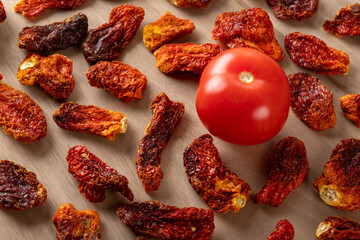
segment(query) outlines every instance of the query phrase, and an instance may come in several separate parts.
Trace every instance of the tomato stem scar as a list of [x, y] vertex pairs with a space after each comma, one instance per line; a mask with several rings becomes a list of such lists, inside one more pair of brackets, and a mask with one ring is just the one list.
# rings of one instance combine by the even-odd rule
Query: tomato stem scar
[[253, 82], [254, 78], [252, 74], [249, 72], [244, 71], [240, 73], [239, 78], [243, 83], [249, 83]]

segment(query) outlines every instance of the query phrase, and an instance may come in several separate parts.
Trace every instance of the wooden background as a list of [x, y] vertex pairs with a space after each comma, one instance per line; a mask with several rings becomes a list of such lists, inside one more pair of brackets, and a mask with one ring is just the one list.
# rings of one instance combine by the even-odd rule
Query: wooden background
[[[253, 192], [245, 207], [237, 213], [215, 214], [215, 225], [214, 240], [257, 239], [266, 239], [280, 219], [287, 218], [295, 227], [295, 239], [315, 239], [315, 231], [319, 223], [327, 216], [344, 216], [360, 221], [360, 213], [337, 210], [325, 204], [319, 197], [312, 183], [322, 172], [324, 164], [329, 158], [332, 150], [340, 140], [351, 137], [360, 139], [360, 129], [344, 118], [341, 112], [338, 99], [346, 94], [360, 93], [360, 37], [345, 37], [339, 38], [323, 30], [322, 25], [325, 20], [332, 19], [339, 9], [355, 2], [354, 0], [320, 1], [319, 9], [313, 17], [302, 22], [280, 20], [276, 18], [264, 0], [213, 0], [207, 9], [179, 9], [165, 0], [88, 0], [79, 8], [72, 11], [60, 10], [48, 10], [31, 20], [14, 12], [13, 8], [18, 0], [3, 0], [7, 14], [7, 20], [0, 24], [0, 72], [4, 77], [4, 83], [27, 93], [41, 106], [47, 119], [48, 127], [47, 137], [37, 143], [23, 144], [0, 132], [0, 158], [13, 161], [36, 173], [39, 180], [47, 190], [48, 198], [42, 207], [20, 212], [0, 210], [0, 239], [55, 239], [56, 231], [52, 223], [52, 216], [63, 203], [72, 203], [78, 210], [89, 209], [95, 210], [100, 214], [103, 239], [135, 239], [135, 235], [125, 227], [115, 214], [118, 204], [127, 201], [118, 193], [108, 192], [104, 202], [93, 204], [89, 202], [78, 191], [78, 182], [67, 171], [66, 155], [69, 148], [79, 144], [87, 146], [89, 150], [128, 178], [136, 201], [147, 200], [155, 200], [180, 207], [207, 207], [188, 183], [183, 165], [182, 153], [187, 145], [196, 138], [207, 132], [198, 118], [195, 108], [195, 95], [199, 77], [191, 74], [176, 74], [169, 76], [162, 74], [156, 67], [154, 57], [145, 47], [142, 41], [142, 30], [145, 25], [155, 21], [168, 10], [178, 17], [191, 19], [195, 23], [196, 29], [191, 35], [181, 38], [178, 42], [216, 42], [210, 38], [216, 15], [226, 11], [235, 11], [245, 8], [259, 7], [267, 11], [273, 23], [276, 37], [283, 48], [285, 35], [296, 31], [317, 36], [330, 46], [348, 52], [351, 62], [348, 76], [318, 76], [324, 85], [334, 93], [334, 101], [337, 117], [336, 128], [318, 132], [311, 130], [300, 121], [291, 110], [286, 125], [280, 133], [268, 142], [255, 146], [237, 146], [215, 139], [215, 143], [225, 164], [234, 172], [251, 185]], [[49, 96], [38, 86], [22, 86], [16, 77], [17, 68], [28, 52], [17, 47], [18, 34], [23, 27], [33, 25], [43, 25], [63, 20], [79, 12], [85, 13], [89, 20], [89, 28], [95, 28], [108, 21], [110, 11], [116, 6], [129, 3], [144, 8], [146, 14], [140, 28], [132, 42], [127, 46], [119, 60], [138, 69], [147, 76], [148, 86], [144, 93], [143, 99], [126, 104], [105, 91], [89, 86], [85, 75], [90, 65], [84, 60], [80, 47], [72, 47], [59, 52], [73, 60], [76, 87], [68, 100], [84, 104], [93, 104], [100, 107], [124, 113], [128, 118], [129, 127], [127, 133], [117, 136], [113, 142], [98, 136], [62, 130], [52, 121], [52, 114], [61, 104]], [[162, 153], [162, 164], [164, 175], [159, 191], [147, 195], [135, 171], [134, 163], [138, 145], [147, 124], [153, 115], [149, 107], [153, 98], [160, 92], [165, 92], [171, 99], [185, 103], [186, 111], [179, 127]], [[310, 172], [304, 183], [286, 198], [279, 208], [254, 204], [253, 197], [266, 182], [265, 161], [277, 142], [288, 136], [295, 136], [305, 142], [310, 166]], [[291, 61], [286, 52], [285, 57], [280, 63], [287, 74], [307, 71]]]

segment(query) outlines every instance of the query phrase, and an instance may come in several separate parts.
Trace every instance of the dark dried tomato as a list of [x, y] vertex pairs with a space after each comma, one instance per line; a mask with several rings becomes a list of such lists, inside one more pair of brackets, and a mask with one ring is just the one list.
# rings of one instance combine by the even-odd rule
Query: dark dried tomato
[[0, 1], [0, 23], [4, 21], [5, 21], [5, 20], [7, 16], [6, 17], [6, 13], [3, 3], [2, 4], [1, 0]]
[[19, 40], [18, 44], [20, 48], [26, 49], [29, 51], [55, 51], [59, 50], [64, 49], [70, 46], [75, 46], [80, 45], [87, 33], [88, 25], [88, 20], [85, 14], [79, 13], [72, 17], [68, 18], [62, 22], [56, 22], [48, 25], [40, 26], [35, 26], [27, 27], [23, 28], [19, 35]]
[[102, 240], [101, 235], [100, 218], [97, 212], [93, 210], [86, 210], [80, 211], [76, 210], [72, 204], [66, 203], [61, 206], [54, 215], [52, 221], [55, 226], [57, 231], [56, 238], [59, 240], [81, 240], [79, 239], [88, 240]]
[[340, 101], [341, 110], [346, 118], [354, 122], [356, 126], [360, 128], [360, 94], [350, 94], [344, 96], [339, 99]]
[[282, 60], [284, 56], [284, 53], [275, 37], [273, 26], [267, 13], [263, 10], [259, 8], [252, 8], [250, 9], [243, 9], [237, 12], [225, 12], [217, 16], [214, 29], [212, 31], [212, 38], [221, 42], [231, 48], [238, 47], [251, 47], [268, 55], [278, 62]]
[[312, 17], [317, 11], [318, 9], [319, 0], [267, 0], [268, 5], [271, 7], [274, 14], [277, 18], [287, 20], [291, 19], [299, 21]]
[[8, 210], [21, 211], [34, 207], [41, 207], [44, 203], [47, 197], [47, 193], [44, 187], [38, 181], [35, 173], [27, 171], [24, 167], [7, 160], [0, 160], [0, 207], [4, 208]]
[[211, 0], [169, 0], [169, 2], [178, 7], [196, 7], [198, 8], [207, 7]]
[[325, 86], [321, 84], [319, 79], [309, 74], [305, 73], [296, 73], [288, 76], [291, 94], [290, 103], [291, 107], [299, 119], [312, 129], [319, 131], [335, 127], [336, 119], [335, 109], [333, 103], [333, 96], [332, 92], [328, 90]]
[[192, 207], [180, 208], [173, 206], [167, 205], [154, 201], [144, 201], [120, 206], [117, 211], [118, 216], [124, 224], [128, 227], [141, 239], [155, 238], [161, 240], [210, 240], [212, 236], [215, 227], [214, 222], [214, 214], [212, 210]]
[[18, 80], [23, 84], [28, 85], [39, 84], [45, 91], [47, 93], [57, 100], [61, 101], [66, 100], [72, 91], [75, 85], [74, 79], [72, 75], [73, 66], [73, 62], [65, 56], [58, 54], [54, 54], [46, 57], [39, 55], [35, 53], [29, 53], [19, 66], [17, 76]]
[[325, 42], [314, 36], [310, 35], [304, 35], [298, 32], [294, 32], [286, 35], [285, 40], [285, 47], [290, 57], [295, 63], [312, 71], [317, 74], [335, 75], [340, 74], [346, 75], [348, 73], [350, 62], [348, 54], [344, 52], [327, 46]]
[[92, 105], [80, 105], [72, 102], [68, 102], [62, 104], [59, 109], [55, 111], [53, 115], [53, 119], [57, 125], [61, 128], [74, 131], [80, 132], [84, 132], [101, 136], [105, 137], [112, 141], [115, 139], [115, 135], [119, 133], [125, 133], [127, 129], [127, 118], [124, 114], [100, 108], [96, 106]]
[[66, 159], [68, 163], [68, 170], [79, 182], [79, 186], [78, 186], [80, 193], [84, 195], [91, 203], [102, 202], [105, 198], [105, 192], [107, 189], [119, 192], [126, 198], [131, 201], [133, 201], [133, 194], [129, 187], [127, 178], [121, 175], [107, 164], [102, 161], [96, 156], [90, 152], [88, 150], [85, 146], [78, 145], [69, 149]]
[[153, 53], [156, 58], [156, 64], [160, 71], [164, 73], [170, 73], [180, 71], [185, 71], [192, 72], [196, 74], [201, 74], [204, 69], [211, 59], [223, 51], [220, 45], [208, 43], [204, 44], [190, 43], [177, 43], [173, 44], [167, 44], [161, 47]]
[[235, 213], [244, 207], [251, 193], [251, 189], [249, 185], [226, 167], [220, 157], [216, 147], [213, 143], [213, 138], [208, 134], [206, 134], [196, 139], [185, 149], [184, 155], [184, 165], [186, 169], [186, 173], [189, 181], [192, 186], [210, 208], [219, 213], [231, 211]]
[[135, 68], [121, 62], [115, 61], [111, 62], [105, 61], [101, 61], [89, 68], [87, 75], [90, 85], [98, 88], [102, 88], [105, 90], [110, 92], [111, 94], [127, 103], [128, 103], [135, 99], [142, 99], [142, 93], [146, 88], [147, 84], [147, 80], [145, 75]]
[[268, 159], [268, 179], [264, 187], [255, 196], [254, 200], [256, 204], [268, 204], [274, 206], [279, 207], [288, 194], [296, 189], [305, 179], [309, 171], [309, 166], [306, 154], [306, 149], [304, 143], [295, 137], [288, 137], [283, 139], [278, 143]]
[[321, 240], [349, 240], [354, 239], [352, 240], [360, 239], [360, 223], [357, 222], [349, 218], [341, 217], [337, 217], [332, 216], [325, 218], [325, 219], [318, 227], [316, 231], [316, 237]]
[[154, 113], [152, 118], [145, 130], [143, 138], [140, 141], [139, 148], [137, 152], [135, 165], [137, 173], [144, 186], [146, 192], [154, 191], [158, 190], [161, 181], [163, 177], [163, 173], [161, 167], [161, 155], [162, 151], [180, 122], [185, 110], [184, 104], [179, 102], [174, 102], [169, 99], [165, 93], [161, 93], [156, 97], [155, 97], [150, 106], [150, 109], [154, 109]]
[[89, 30], [85, 41], [83, 45], [83, 53], [86, 61], [92, 64], [102, 60], [110, 61], [119, 58], [122, 54], [124, 48], [134, 37], [144, 17], [145, 13], [141, 7], [136, 7], [129, 4], [125, 4], [114, 8], [111, 12], [109, 21], [96, 29]]
[[318, 189], [319, 194], [321, 198], [325, 203], [338, 209], [353, 211], [360, 209], [360, 140], [351, 138], [339, 142], [332, 152], [330, 160], [324, 165], [324, 171], [313, 183], [314, 187]]
[[283, 219], [279, 221], [276, 226], [275, 229], [266, 240], [290, 240], [294, 239], [294, 229], [292, 225], [288, 220], [284, 219]]
[[356, 36], [360, 35], [360, 4], [358, 3], [353, 3], [355, 4], [351, 4], [346, 7], [339, 10], [336, 14], [333, 21], [328, 20], [323, 24], [323, 28], [324, 30], [332, 33], [339, 37], [344, 36], [342, 35], [351, 36]]

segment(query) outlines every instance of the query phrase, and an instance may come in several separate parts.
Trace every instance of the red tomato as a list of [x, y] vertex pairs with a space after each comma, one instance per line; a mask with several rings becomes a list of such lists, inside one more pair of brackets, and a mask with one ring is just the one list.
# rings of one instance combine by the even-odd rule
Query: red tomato
[[197, 112], [201, 120], [210, 133], [219, 138], [232, 143], [242, 145], [252, 145], [264, 142], [275, 136], [283, 127], [288, 117], [290, 100], [290, 91], [287, 78], [283, 70], [278, 63], [268, 56], [256, 50], [248, 48], [234, 48], [225, 51], [214, 58], [207, 66], [202, 73], [196, 96], [196, 106]]

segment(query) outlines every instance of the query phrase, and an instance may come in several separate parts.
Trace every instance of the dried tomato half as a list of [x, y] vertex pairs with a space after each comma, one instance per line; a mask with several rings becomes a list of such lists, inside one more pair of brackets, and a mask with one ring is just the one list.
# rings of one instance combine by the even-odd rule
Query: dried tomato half
[[255, 195], [254, 200], [256, 204], [268, 204], [274, 206], [279, 207], [288, 194], [296, 189], [305, 179], [309, 171], [309, 166], [306, 154], [306, 149], [304, 143], [295, 137], [288, 137], [281, 140], [276, 146], [269, 158], [267, 163], [268, 167], [268, 179], [264, 187]]
[[325, 218], [325, 220], [319, 224], [319, 225], [316, 231], [316, 237], [321, 240], [343, 240], [360, 239], [360, 223], [357, 222], [349, 218], [341, 217], [330, 216], [330, 217]]
[[125, 205], [121, 205], [117, 210], [117, 214], [121, 221], [137, 235], [139, 239], [151, 239], [155, 238], [161, 240], [211, 240], [215, 226], [214, 223], [214, 214], [212, 210], [192, 207], [180, 208], [173, 206], [167, 205], [154, 201], [144, 201]]
[[121, 175], [107, 164], [102, 161], [96, 156], [90, 152], [88, 150], [85, 146], [78, 145], [69, 149], [66, 159], [68, 163], [68, 170], [79, 182], [79, 190], [91, 203], [102, 202], [105, 198], [105, 192], [107, 189], [119, 192], [126, 198], [131, 201], [133, 201], [133, 194], [129, 187], [127, 178]]
[[294, 239], [294, 229], [292, 225], [288, 220], [284, 219], [283, 219], [279, 221], [276, 226], [275, 229], [266, 240], [290, 240]]
[[178, 7], [196, 7], [198, 8], [207, 7], [211, 0], [169, 0], [169, 2]]
[[299, 21], [312, 17], [317, 11], [318, 9], [319, 0], [267, 0], [268, 5], [271, 7], [274, 14], [277, 18], [287, 20], [291, 19]]
[[339, 142], [332, 152], [330, 160], [325, 164], [323, 173], [313, 182], [314, 187], [318, 189], [319, 194], [321, 198], [325, 203], [338, 209], [353, 211], [360, 209], [360, 140], [358, 139], [349, 138]]
[[168, 142], [173, 133], [179, 124], [185, 111], [184, 103], [176, 102], [171, 101], [165, 93], [161, 93], [156, 97], [155, 97], [150, 106], [150, 109], [154, 109], [154, 113], [150, 122], [146, 127], [143, 138], [140, 141], [139, 148], [137, 152], [135, 164], [137, 173], [144, 186], [146, 192], [154, 191], [158, 190], [161, 181], [163, 177], [163, 173], [161, 167], [161, 154], [165, 146]]
[[253, 48], [268, 55], [278, 62], [282, 60], [284, 56], [284, 53], [275, 37], [273, 26], [267, 13], [263, 10], [259, 8], [252, 8], [250, 9], [245, 9], [235, 12], [225, 12], [217, 16], [214, 29], [212, 31], [212, 38], [221, 42], [231, 48], [238, 47], [248, 47]]
[[286, 35], [285, 40], [285, 47], [289, 55], [293, 62], [312, 71], [317, 74], [335, 75], [340, 74], [346, 75], [348, 73], [350, 62], [348, 54], [344, 52], [327, 46], [325, 42], [314, 36], [310, 35], [305, 35], [298, 32], [294, 32]]
[[350, 94], [344, 96], [339, 99], [340, 101], [341, 110], [346, 118], [354, 122], [356, 126], [360, 128], [360, 94]]
[[321, 84], [319, 79], [309, 74], [305, 73], [296, 73], [288, 76], [291, 94], [290, 101], [290, 105], [297, 117], [313, 130], [321, 131], [326, 129], [335, 127], [336, 119], [335, 109], [333, 103], [333, 96], [332, 92], [328, 90], [325, 86]]
[[3, 3], [2, 4], [1, 0], [0, 1], [0, 23], [4, 21], [5, 21], [5, 20], [7, 16], [6, 17], [6, 13]]
[[26, 170], [26, 168], [7, 160], [1, 160], [0, 163], [0, 207], [8, 210], [21, 211], [34, 207], [41, 207], [44, 203], [47, 197], [47, 192], [41, 183], [38, 182], [37, 178], [35, 173]]
[[210, 208], [217, 212], [221, 213], [231, 211], [235, 213], [244, 207], [251, 193], [251, 189], [249, 185], [226, 167], [220, 157], [216, 147], [213, 143], [213, 139], [209, 134], [205, 134], [193, 141], [184, 151], [184, 164], [188, 180], [192, 186]]

